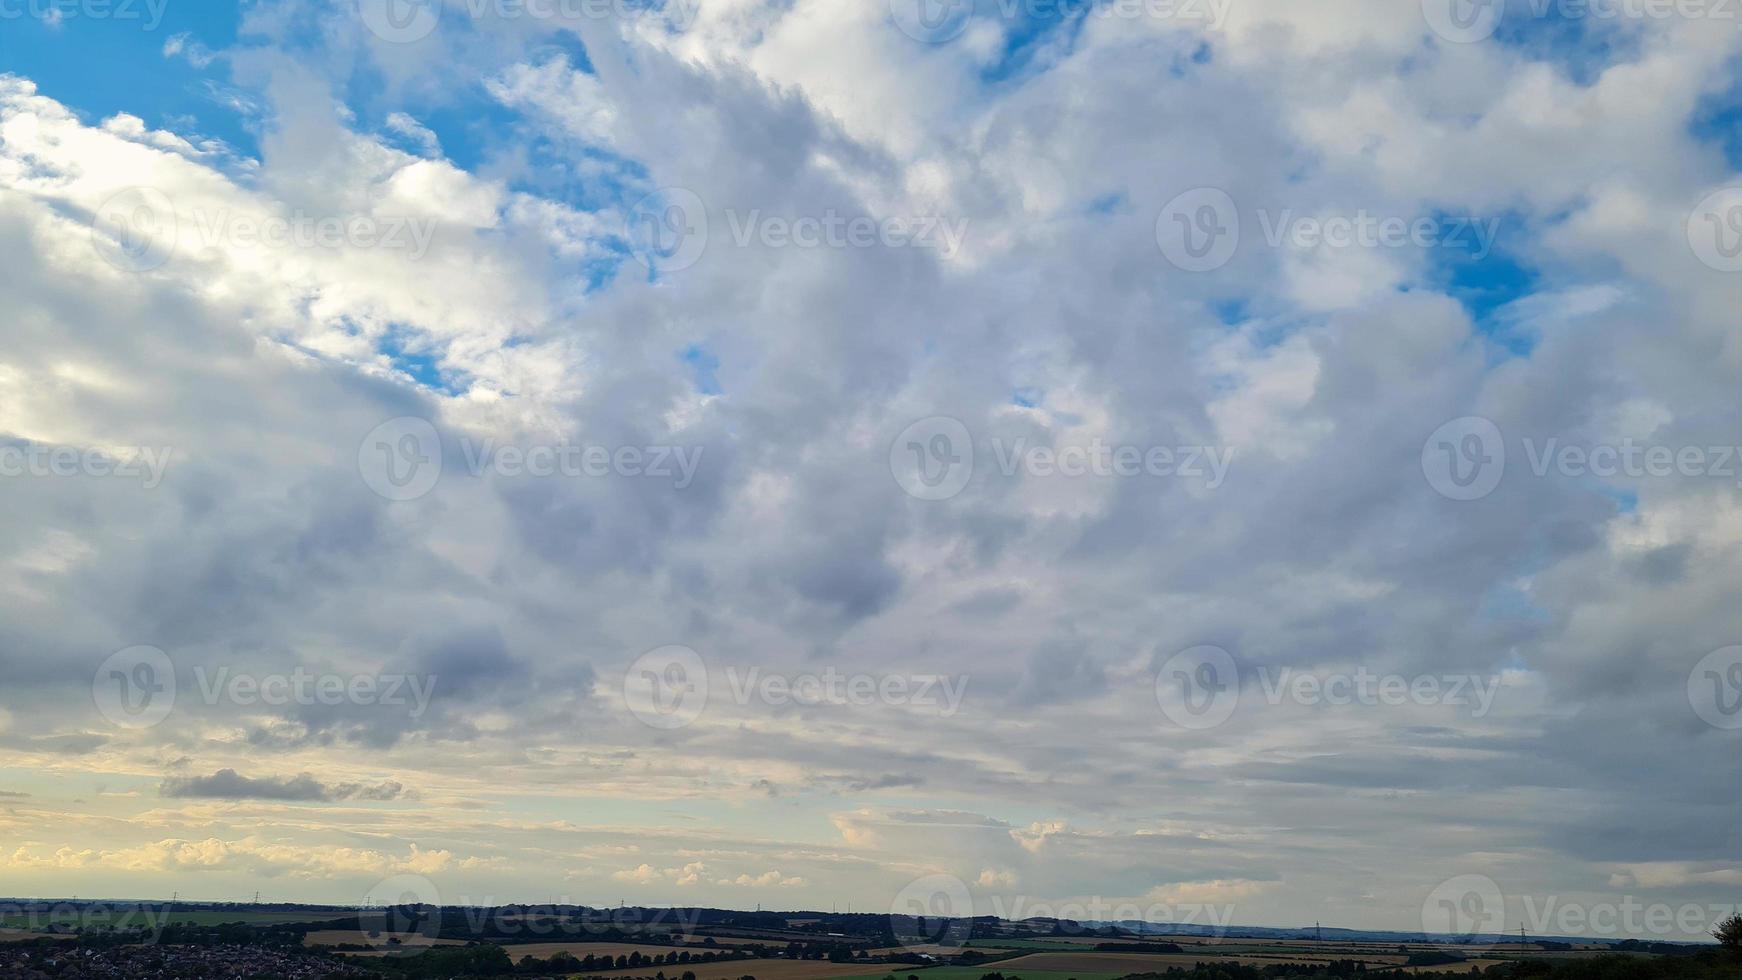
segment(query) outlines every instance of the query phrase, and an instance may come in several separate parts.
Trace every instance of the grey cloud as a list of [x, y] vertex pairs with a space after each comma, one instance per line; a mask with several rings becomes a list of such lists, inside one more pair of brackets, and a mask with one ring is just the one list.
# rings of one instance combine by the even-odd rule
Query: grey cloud
[[352, 783], [326, 784], [305, 773], [292, 777], [247, 777], [225, 767], [208, 776], [170, 777], [159, 788], [160, 795], [169, 798], [253, 799], [302, 802], [367, 801], [388, 801], [401, 798], [406, 791], [400, 783], [390, 780], [375, 784]]

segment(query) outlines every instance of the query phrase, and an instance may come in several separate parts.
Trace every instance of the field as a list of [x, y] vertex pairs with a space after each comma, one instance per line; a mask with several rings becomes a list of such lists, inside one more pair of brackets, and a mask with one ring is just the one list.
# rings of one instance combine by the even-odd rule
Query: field
[[[1163, 970], [1170, 966], [1189, 967], [1198, 962], [1206, 962], [1213, 959], [1199, 954], [1155, 954], [1100, 952], [1039, 952], [997, 962], [999, 972], [1022, 974], [1025, 978], [1032, 972], [1054, 972], [1078, 975], [1086, 971], [1114, 976]], [[1284, 959], [1268, 960], [1242, 956], [1215, 958], [1224, 961], [1231, 960], [1250, 965], [1271, 962], [1292, 962]]]
[[[679, 973], [693, 970], [698, 980], [735, 980], [748, 974], [760, 980], [826, 980], [866, 975], [864, 964], [832, 964], [828, 962], [781, 959], [731, 961], [713, 964], [685, 964], [675, 968]], [[630, 977], [647, 977], [662, 969], [670, 978], [674, 967], [637, 967], [623, 971], [589, 972], [574, 976], [607, 980], [623, 980]], [[960, 976], [977, 980], [987, 971], [982, 969], [977, 972], [967, 971]], [[945, 970], [926, 970], [927, 977], [944, 976]], [[868, 975], [880, 980], [885, 973]], [[1077, 980], [1100, 980], [1100, 978], [1080, 977]], [[1034, 980], [1052, 980], [1045, 977], [1038, 977]], [[898, 974], [903, 977], [911, 970]]]
[[[846, 980], [881, 980], [892, 975], [899, 980], [903, 980], [910, 975], [926, 980], [978, 980], [990, 972], [1004, 972], [1008, 977], [1015, 971], [1009, 970], [1007, 962], [969, 967], [938, 967], [919, 969], [907, 966], [898, 966], [894, 969], [880, 972], [856, 974]], [[1022, 980], [1117, 980], [1127, 972], [1103, 972], [1076, 970], [1058, 971], [1024, 970], [1019, 973]], [[765, 980], [759, 972], [756, 980]], [[805, 974], [792, 974], [795, 979]]]
[[69, 940], [74, 937], [63, 934], [52, 934], [0, 928], [0, 943], [20, 942], [47, 938], [52, 939]]

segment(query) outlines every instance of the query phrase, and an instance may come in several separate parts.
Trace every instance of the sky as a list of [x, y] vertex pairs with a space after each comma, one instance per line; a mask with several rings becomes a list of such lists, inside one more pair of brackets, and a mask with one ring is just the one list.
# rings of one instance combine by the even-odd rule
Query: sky
[[449, 905], [536, 901], [883, 911], [935, 892], [962, 913], [1695, 939], [1742, 897], [1742, 605], [1742, 332], [1742, 13], [1721, 2], [1361, 0], [0, 0], [0, 893], [355, 903], [390, 886]]

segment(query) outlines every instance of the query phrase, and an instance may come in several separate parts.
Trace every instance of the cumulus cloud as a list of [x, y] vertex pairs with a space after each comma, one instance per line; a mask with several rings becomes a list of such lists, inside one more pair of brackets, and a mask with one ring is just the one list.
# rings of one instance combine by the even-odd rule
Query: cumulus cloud
[[[1568, 894], [1593, 881], [1709, 897], [1731, 887], [1730, 735], [1690, 709], [1689, 674], [1707, 653], [1741, 641], [1742, 510], [1734, 477], [1534, 472], [1542, 446], [1735, 444], [1738, 279], [1700, 260], [1687, 232], [1698, 204], [1739, 177], [1713, 122], [1733, 109], [1740, 35], [1683, 19], [1515, 25], [1487, 43], [1448, 44], [1410, 2], [1247, 0], [1215, 20], [1093, 18], [1030, 35], [985, 9], [954, 43], [917, 44], [876, 4], [703, 0], [692, 21], [449, 23], [416, 44], [371, 35], [348, 4], [250, 6], [226, 49], [216, 37], [150, 38], [149, 61], [212, 96], [208, 117], [179, 123], [140, 85], [94, 115], [63, 76], [0, 76], [0, 460], [165, 449], [162, 480], [8, 475], [0, 543], [0, 765], [26, 775], [0, 815], [21, 889], [141, 892], [142, 876], [202, 872], [244, 895], [257, 874], [305, 886], [420, 868], [505, 900], [568, 884], [729, 903], [778, 885], [797, 903], [850, 894], [874, 906], [931, 873], [995, 892], [1238, 904], [1241, 920], [1406, 927], [1438, 879], [1485, 872], [1516, 893]], [[789, 247], [734, 228], [832, 215], [965, 226], [961, 249]], [[1490, 419], [1508, 442], [1505, 478], [1481, 501], [1450, 500], [1423, 475], [1423, 445], [1448, 421]], [[1279, 679], [1356, 673], [1492, 684], [1492, 704], [1328, 702], [1275, 693]], [[1240, 667], [1236, 710], [1215, 727], [1178, 725], [1156, 699], [1170, 657], [1209, 644]], [[1169, 203], [1201, 187], [1226, 192], [1241, 214], [1241, 243], [1222, 268], [1191, 273], [1165, 254]], [[1495, 228], [1481, 258], [1453, 246], [1353, 247], [1266, 231], [1365, 215]], [[906, 493], [891, 466], [938, 445], [902, 434], [941, 417], [970, 432], [972, 471], [947, 501]], [[537, 447], [686, 452], [701, 460], [687, 485], [617, 471], [528, 474]], [[650, 672], [703, 704], [688, 725], [630, 710], [643, 654], [677, 644], [696, 650], [703, 674]], [[790, 681], [830, 669], [910, 681], [900, 692], [806, 703], [734, 685], [749, 668]], [[1098, 446], [1167, 451], [1168, 475], [1068, 476], [1055, 463]], [[420, 495], [370, 469], [432, 455], [444, 465]], [[167, 670], [98, 675], [107, 657], [142, 644], [163, 650]], [[155, 725], [106, 703], [157, 685], [177, 697]], [[686, 264], [648, 248], [704, 217], [709, 234]], [[1179, 470], [1210, 449], [1231, 462], [1214, 487]], [[956, 707], [921, 696], [920, 678], [967, 681]]]

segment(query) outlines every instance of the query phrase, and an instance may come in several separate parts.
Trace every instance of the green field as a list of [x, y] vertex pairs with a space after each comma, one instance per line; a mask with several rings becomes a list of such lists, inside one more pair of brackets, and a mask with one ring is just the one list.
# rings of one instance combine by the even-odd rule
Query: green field
[[1016, 949], [1034, 951], [1047, 951], [1074, 952], [1092, 950], [1094, 944], [1074, 943], [1069, 941], [1049, 939], [976, 939], [964, 941], [963, 945], [968, 948], [997, 949]]

